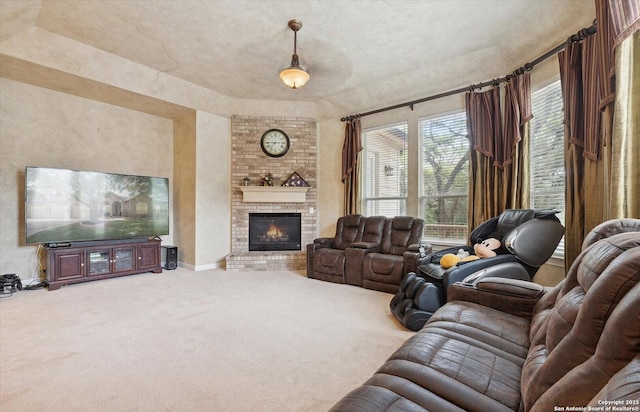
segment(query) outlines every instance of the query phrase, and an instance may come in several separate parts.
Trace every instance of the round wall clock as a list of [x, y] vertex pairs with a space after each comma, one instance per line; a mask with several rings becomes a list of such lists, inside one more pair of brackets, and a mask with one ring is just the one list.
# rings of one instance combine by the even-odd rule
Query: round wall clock
[[286, 154], [290, 147], [290, 142], [289, 138], [286, 133], [281, 130], [277, 129], [270, 129], [264, 133], [261, 139], [261, 147], [264, 153], [271, 157], [280, 157]]

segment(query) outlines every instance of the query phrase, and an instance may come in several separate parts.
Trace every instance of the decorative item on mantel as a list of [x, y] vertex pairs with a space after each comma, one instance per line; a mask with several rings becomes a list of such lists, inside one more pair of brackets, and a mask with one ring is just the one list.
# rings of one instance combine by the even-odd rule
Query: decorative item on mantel
[[293, 172], [290, 176], [281, 186], [290, 187], [309, 187], [308, 183], [296, 172]]
[[243, 195], [242, 202], [248, 202], [271, 203], [298, 203], [306, 201], [306, 194], [310, 187], [304, 179], [296, 172], [293, 172], [290, 176], [283, 184], [274, 187], [274, 183], [273, 176], [269, 173], [262, 177], [261, 182], [256, 186], [240, 186], [239, 188]]
[[249, 186], [251, 181], [250, 181], [249, 177], [245, 177], [242, 181], [242, 185], [245, 186]]
[[262, 177], [262, 179], [260, 183], [260, 186], [272, 186], [274, 185], [273, 178], [271, 174], [272, 173], [267, 173], [266, 175]]

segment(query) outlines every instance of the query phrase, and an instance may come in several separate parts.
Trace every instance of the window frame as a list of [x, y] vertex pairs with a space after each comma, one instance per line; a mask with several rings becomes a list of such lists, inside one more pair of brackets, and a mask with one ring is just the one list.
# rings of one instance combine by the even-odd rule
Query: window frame
[[[397, 212], [392, 215], [401, 215], [406, 214], [408, 203], [408, 155], [407, 157], [409, 134], [409, 120], [402, 120], [396, 122], [385, 124], [363, 129], [361, 133], [363, 149], [361, 153], [363, 154], [360, 181], [360, 209], [364, 215], [384, 215], [390, 217], [394, 217], [381, 211], [380, 203], [374, 202], [397, 201], [398, 203]], [[367, 134], [386, 129], [392, 129], [397, 127], [404, 127], [405, 138], [403, 151], [406, 152], [401, 156], [404, 160], [402, 165], [396, 167], [395, 173], [400, 174], [398, 181], [404, 179], [404, 182], [400, 182], [401, 188], [398, 189], [399, 195], [393, 196], [380, 195], [381, 184], [380, 181], [380, 171], [385, 170], [380, 159], [380, 152], [368, 150], [369, 142], [367, 138]], [[367, 213], [372, 203], [376, 204], [374, 213]], [[367, 185], [367, 180], [372, 178], [375, 179], [372, 186]], [[373, 164], [369, 161], [370, 154], [376, 158]], [[369, 190], [375, 190], [371, 197], [366, 195]]]

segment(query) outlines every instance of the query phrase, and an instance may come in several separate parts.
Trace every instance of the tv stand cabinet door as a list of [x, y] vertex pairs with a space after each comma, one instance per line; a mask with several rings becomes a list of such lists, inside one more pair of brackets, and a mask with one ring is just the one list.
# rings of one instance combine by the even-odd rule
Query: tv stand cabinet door
[[138, 262], [137, 269], [142, 270], [151, 271], [157, 273], [161, 273], [162, 269], [160, 263], [160, 242], [150, 241], [150, 242], [142, 244], [138, 246], [138, 254], [137, 258]]
[[81, 249], [71, 249], [67, 250], [63, 250], [49, 251], [49, 257], [48, 272], [49, 282], [53, 284], [72, 280], [81, 279], [85, 277], [85, 252]]
[[87, 277], [100, 277], [112, 273], [112, 255], [113, 253], [111, 248], [95, 248], [86, 250], [87, 258]]
[[133, 246], [114, 247], [113, 251], [113, 273], [136, 271], [136, 252], [137, 248]]

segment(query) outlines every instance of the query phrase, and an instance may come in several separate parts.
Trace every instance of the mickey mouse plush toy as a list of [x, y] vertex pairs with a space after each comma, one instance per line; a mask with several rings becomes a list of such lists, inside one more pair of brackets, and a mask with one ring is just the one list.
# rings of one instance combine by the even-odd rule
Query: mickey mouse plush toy
[[474, 245], [474, 249], [475, 255], [481, 258], [494, 257], [497, 255], [496, 250], [500, 249], [501, 243], [498, 239], [494, 238], [490, 238]]
[[462, 249], [459, 250], [457, 255], [452, 253], [444, 254], [440, 260], [441, 266], [445, 269], [455, 266], [460, 262], [465, 262], [483, 258], [493, 257], [497, 255], [497, 251], [501, 246], [501, 242], [495, 238], [490, 238], [474, 245], [474, 255], [470, 255]]

